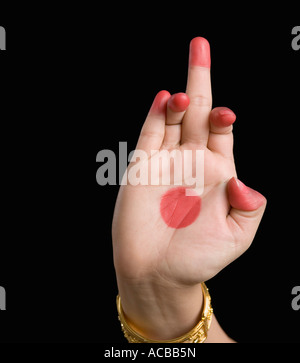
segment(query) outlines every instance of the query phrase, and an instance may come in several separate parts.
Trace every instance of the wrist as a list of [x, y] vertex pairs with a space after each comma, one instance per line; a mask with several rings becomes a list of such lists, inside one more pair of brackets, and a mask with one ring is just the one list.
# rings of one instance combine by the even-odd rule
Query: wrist
[[155, 280], [139, 281], [127, 280], [117, 276], [119, 291], [122, 301], [122, 308], [128, 322], [131, 327], [141, 334], [150, 339], [165, 340], [172, 339], [187, 333], [200, 321], [203, 304], [203, 296], [201, 284], [189, 286], [178, 286]]

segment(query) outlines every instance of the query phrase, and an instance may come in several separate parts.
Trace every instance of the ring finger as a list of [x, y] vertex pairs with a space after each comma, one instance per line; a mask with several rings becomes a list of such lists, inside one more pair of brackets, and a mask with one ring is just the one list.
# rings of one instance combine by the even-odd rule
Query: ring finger
[[184, 114], [189, 105], [189, 98], [187, 94], [183, 93], [177, 93], [172, 96], [168, 101], [167, 108], [167, 113], [165, 131], [165, 135], [163, 143], [164, 147], [171, 147], [180, 144], [181, 136], [181, 125]]

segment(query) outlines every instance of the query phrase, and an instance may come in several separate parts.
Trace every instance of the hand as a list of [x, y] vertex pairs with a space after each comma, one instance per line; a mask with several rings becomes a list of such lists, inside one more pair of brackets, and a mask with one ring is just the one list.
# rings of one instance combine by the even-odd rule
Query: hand
[[[147, 298], [151, 295], [161, 296], [165, 290], [169, 296], [180, 291], [190, 291], [201, 282], [211, 278], [245, 251], [251, 244], [265, 209], [266, 201], [262, 195], [237, 180], [233, 154], [233, 142], [232, 125], [236, 119], [232, 110], [222, 107], [211, 110], [212, 103], [210, 73], [210, 52], [208, 42], [203, 38], [196, 38], [191, 41], [190, 48], [189, 68], [186, 94], [177, 94], [172, 96], [166, 91], [159, 92], [154, 101], [142, 129], [136, 149], [145, 151], [151, 161], [151, 150], [190, 150], [194, 153], [198, 150], [204, 150], [204, 191], [202, 195], [193, 197], [178, 194], [178, 200], [169, 203], [171, 210], [169, 220], [161, 209], [162, 200], [168, 191], [176, 186], [131, 185], [121, 186], [116, 204], [113, 225], [114, 261], [124, 309], [137, 325], [143, 326], [136, 312], [135, 297], [128, 294], [129, 285], [136, 292], [140, 287]], [[190, 197], [193, 205], [185, 210], [184, 203]], [[187, 220], [187, 226], [182, 225], [179, 220]], [[137, 163], [132, 163], [129, 168], [133, 167]], [[188, 181], [184, 178], [183, 185]], [[135, 304], [135, 309], [130, 309]]]

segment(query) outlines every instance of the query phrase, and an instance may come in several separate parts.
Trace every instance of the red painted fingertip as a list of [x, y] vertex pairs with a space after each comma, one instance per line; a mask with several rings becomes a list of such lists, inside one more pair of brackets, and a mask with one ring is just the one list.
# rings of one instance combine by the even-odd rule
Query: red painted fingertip
[[171, 96], [169, 92], [164, 90], [163, 90], [159, 92], [158, 93], [155, 98], [151, 107], [150, 112], [153, 113], [159, 114], [164, 113], [166, 112], [167, 104], [168, 101]]
[[210, 48], [209, 42], [204, 38], [202, 37], [195, 37], [190, 43], [190, 47], [189, 64], [193, 66], [198, 66], [210, 68], [211, 65]]
[[228, 108], [224, 107], [216, 107], [211, 113], [210, 121], [216, 126], [219, 127], [226, 127], [232, 125], [236, 120], [236, 116], [234, 112]]
[[227, 187], [228, 194], [230, 205], [234, 208], [241, 210], [248, 211], [252, 211], [257, 209], [265, 204], [266, 200], [264, 196], [258, 192], [248, 187], [238, 179], [233, 177], [233, 178], [229, 180]]
[[178, 93], [173, 95], [172, 95], [170, 99], [168, 101], [168, 106], [172, 111], [177, 112], [181, 112], [185, 111], [188, 107], [190, 102], [188, 95], [184, 93]]

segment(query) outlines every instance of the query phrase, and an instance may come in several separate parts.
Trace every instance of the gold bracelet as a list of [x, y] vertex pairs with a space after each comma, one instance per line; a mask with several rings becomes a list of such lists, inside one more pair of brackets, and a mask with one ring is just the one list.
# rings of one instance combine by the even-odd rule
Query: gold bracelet
[[203, 307], [201, 319], [197, 325], [193, 329], [187, 333], [177, 338], [169, 340], [155, 340], [149, 339], [143, 336], [130, 327], [126, 320], [122, 309], [120, 296], [118, 295], [116, 300], [118, 313], [118, 318], [121, 324], [121, 327], [125, 337], [130, 343], [195, 343], [202, 343], [206, 340], [208, 331], [210, 327], [213, 313], [213, 310], [211, 306], [211, 298], [207, 288], [204, 282], [201, 285], [203, 293]]

